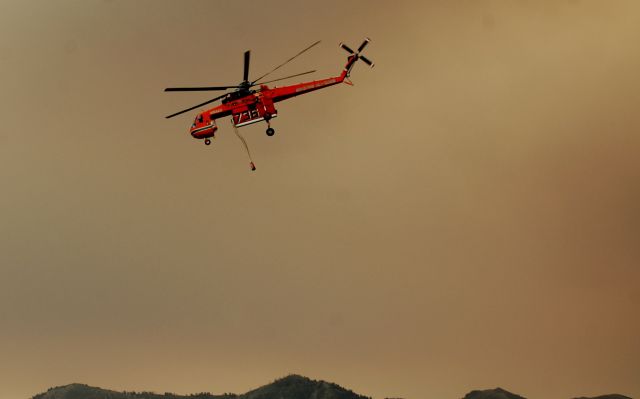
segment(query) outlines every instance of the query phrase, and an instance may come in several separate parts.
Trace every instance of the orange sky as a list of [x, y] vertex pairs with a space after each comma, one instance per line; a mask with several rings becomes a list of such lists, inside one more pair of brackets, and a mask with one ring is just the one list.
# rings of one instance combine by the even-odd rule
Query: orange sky
[[[373, 397], [459, 398], [472, 389], [501, 387], [531, 398], [558, 399], [615, 392], [640, 397], [639, 338], [640, 182], [640, 4], [635, 1], [489, 1], [351, 2], [81, 1], [1, 1], [0, 6], [0, 185], [0, 398], [27, 398], [52, 386], [78, 382], [119, 390], [244, 392], [292, 372], [328, 380]], [[377, 64], [373, 71], [358, 63], [351, 76], [356, 86], [338, 86], [280, 103], [275, 137], [266, 137], [263, 123], [243, 129], [259, 170], [251, 174], [242, 148], [226, 119], [210, 148], [187, 135], [193, 114], [166, 120], [163, 116], [214, 97], [206, 93], [162, 93], [166, 86], [238, 84], [242, 76], [242, 52], [252, 49], [251, 76], [258, 76], [318, 39], [324, 41], [273, 78], [317, 68], [316, 78], [338, 75], [347, 58], [338, 42], [357, 46], [365, 35], [373, 39], [365, 54]]]

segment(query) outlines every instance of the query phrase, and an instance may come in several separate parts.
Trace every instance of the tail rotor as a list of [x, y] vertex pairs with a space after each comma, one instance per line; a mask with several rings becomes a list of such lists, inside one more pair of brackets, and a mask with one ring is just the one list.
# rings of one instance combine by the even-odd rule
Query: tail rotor
[[371, 40], [369, 38], [365, 38], [365, 39], [360, 46], [359, 46], [357, 51], [352, 50], [350, 47], [343, 43], [340, 43], [340, 47], [344, 49], [346, 51], [357, 60], [362, 60], [364, 63], [373, 68], [374, 67], [374, 63], [370, 60], [361, 54], [361, 53]]

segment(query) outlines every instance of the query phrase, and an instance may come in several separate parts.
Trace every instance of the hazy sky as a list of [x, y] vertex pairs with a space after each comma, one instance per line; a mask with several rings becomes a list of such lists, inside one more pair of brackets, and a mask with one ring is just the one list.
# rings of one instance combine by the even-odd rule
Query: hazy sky
[[[640, 4], [636, 1], [320, 1], [4, 1], [0, 1], [0, 326], [0, 399], [26, 398], [49, 387], [77, 382], [119, 390], [244, 392], [292, 372], [332, 381], [369, 396], [458, 399], [471, 389], [501, 387], [532, 398], [559, 399], [615, 392], [640, 397], [640, 36]], [[165, 121], [163, 116], [214, 97], [207, 93], [162, 93], [166, 86], [238, 84], [242, 77], [242, 52], [252, 49], [251, 76], [257, 77], [318, 39], [324, 42], [273, 78], [317, 68], [316, 78], [338, 75], [347, 58], [338, 42], [357, 46], [366, 35], [373, 39], [365, 54], [377, 64], [372, 71], [360, 62], [351, 74], [356, 86], [341, 85], [280, 103], [275, 137], [266, 137], [264, 123], [243, 128], [259, 170], [252, 173], [228, 120], [219, 121], [219, 136], [209, 148], [188, 135], [194, 112]]]

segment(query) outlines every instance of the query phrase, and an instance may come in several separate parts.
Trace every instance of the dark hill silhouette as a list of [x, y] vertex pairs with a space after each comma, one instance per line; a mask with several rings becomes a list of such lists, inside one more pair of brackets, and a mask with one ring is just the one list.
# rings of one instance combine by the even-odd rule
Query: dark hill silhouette
[[289, 375], [272, 383], [240, 395], [232, 394], [215, 395], [208, 393], [203, 393], [187, 395], [179, 395], [171, 393], [159, 394], [151, 392], [118, 392], [89, 386], [82, 384], [73, 384], [52, 388], [46, 392], [36, 395], [31, 399], [372, 399], [365, 396], [359, 395], [350, 390], [341, 387], [336, 384], [323, 381], [318, 381], [297, 375]]
[[52, 388], [50, 388], [47, 392], [36, 395], [32, 398], [43, 399], [105, 399], [120, 398], [123, 394], [118, 392], [89, 386], [84, 384], [79, 384], [75, 383], [69, 385]]
[[524, 397], [514, 394], [503, 389], [498, 387], [499, 388], [484, 390], [476, 390], [472, 391], [465, 395], [464, 399], [525, 399]]
[[[179, 395], [171, 393], [160, 394], [151, 392], [121, 392], [93, 387], [83, 384], [73, 384], [51, 388], [43, 393], [35, 395], [31, 399], [371, 399], [371, 398], [357, 394], [336, 384], [320, 380], [316, 381], [299, 375], [290, 375], [256, 389], [240, 395], [229, 393], [216, 395], [209, 393], [200, 393], [188, 395]], [[484, 390], [474, 390], [465, 395], [464, 399], [526, 399], [521, 396], [507, 391], [501, 388]], [[573, 399], [633, 399], [627, 396], [616, 394], [611, 394], [594, 397], [581, 397]]]
[[617, 394], [610, 394], [606, 395], [603, 395], [595, 397], [585, 397], [573, 398], [576, 399], [633, 399], [631, 398], [623, 395]]
[[[505, 390], [501, 388], [494, 388], [496, 389], [480, 390], [476, 390], [472, 391], [465, 395], [464, 399], [527, 399], [519, 395], [514, 394]], [[573, 398], [576, 399], [633, 399], [624, 395], [616, 394], [610, 394], [594, 397], [585, 397]]]
[[368, 397], [359, 395], [350, 390], [341, 387], [336, 384], [323, 381], [312, 380], [306, 377], [295, 375], [290, 375], [272, 383], [246, 393], [240, 396], [241, 399], [334, 399], [364, 399]]

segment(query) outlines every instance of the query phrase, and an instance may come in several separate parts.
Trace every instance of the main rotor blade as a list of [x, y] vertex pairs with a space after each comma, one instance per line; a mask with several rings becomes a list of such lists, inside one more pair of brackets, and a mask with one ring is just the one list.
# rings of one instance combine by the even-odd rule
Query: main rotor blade
[[311, 73], [316, 72], [316, 70], [312, 70], [310, 71], [309, 71], [293, 75], [286, 77], [281, 78], [272, 80], [266, 82], [262, 82], [259, 84], [265, 84], [278, 81], [287, 79]]
[[340, 43], [340, 47], [342, 48], [351, 54], [354, 54], [355, 52], [345, 44], [344, 43]]
[[317, 41], [301, 51], [283, 63], [279, 65], [269, 72], [263, 75], [252, 82], [252, 85], [256, 84], [257, 82], [286, 64], [299, 56], [308, 50], [320, 43], [322, 41]]
[[249, 70], [250, 56], [250, 52], [249, 50], [244, 52], [244, 65], [243, 82], [249, 81], [248, 80]]
[[232, 88], [239, 88], [239, 86], [216, 86], [214, 87], [175, 87], [165, 88], [164, 91], [166, 92], [189, 91], [209, 91], [226, 90]]
[[359, 58], [361, 60], [371, 67], [373, 68], [374, 67], [374, 63], [368, 59], [364, 56], [360, 55]]
[[213, 102], [226, 96], [227, 95], [226, 93], [222, 95], [210, 100], [192, 107], [188, 108], [167, 116], [164, 118], [171, 118], [173, 117], [192, 110]]
[[365, 38], [365, 39], [358, 49], [357, 52], [360, 53], [367, 45], [370, 41], [370, 39], [369, 38]]

